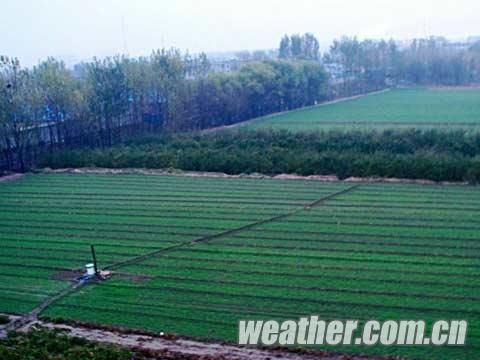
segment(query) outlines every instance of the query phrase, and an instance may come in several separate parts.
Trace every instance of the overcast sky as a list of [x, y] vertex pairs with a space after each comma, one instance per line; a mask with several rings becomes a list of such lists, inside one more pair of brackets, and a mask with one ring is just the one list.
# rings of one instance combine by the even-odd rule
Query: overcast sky
[[480, 34], [480, 0], [239, 0], [0, 0], [0, 53], [18, 57], [24, 65], [31, 65], [48, 56], [61, 57], [68, 62], [86, 60], [95, 55], [103, 56], [126, 52], [133, 56], [148, 54], [154, 48], [175, 47], [195, 53], [202, 51], [209, 52], [276, 48], [282, 34], [312, 32], [319, 38], [324, 51], [333, 39], [343, 34], [377, 38], [383, 37], [404, 39], [429, 35], [441, 35], [453, 38], [460, 38]]

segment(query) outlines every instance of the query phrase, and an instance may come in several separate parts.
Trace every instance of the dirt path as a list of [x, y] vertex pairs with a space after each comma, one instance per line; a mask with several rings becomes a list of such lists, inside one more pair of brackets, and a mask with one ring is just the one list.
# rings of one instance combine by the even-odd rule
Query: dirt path
[[150, 258], [160, 256], [166, 253], [185, 247], [193, 246], [200, 243], [208, 242], [228, 236], [234, 235], [241, 232], [249, 230], [258, 226], [264, 225], [290, 217], [300, 212], [311, 208], [317, 206], [330, 199], [354, 190], [362, 184], [355, 184], [344, 189], [327, 195], [320, 198], [303, 206], [296, 208], [289, 212], [248, 224], [241, 227], [235, 228], [211, 235], [208, 235], [191, 241], [178, 244], [125, 260], [104, 267], [105, 270], [114, 270], [120, 267], [133, 264], [138, 263]]
[[24, 175], [25, 174], [17, 173], [15, 174], [13, 174], [4, 176], [0, 176], [0, 183], [4, 182], [8, 182], [15, 181], [21, 179]]
[[341, 180], [335, 175], [315, 175], [303, 176], [295, 174], [288, 174], [268, 175], [256, 173], [232, 175], [223, 173], [213, 172], [186, 171], [174, 169], [156, 169], [134, 168], [117, 169], [92, 167], [90, 168], [74, 168], [52, 169], [48, 168], [38, 171], [42, 173], [75, 174], [99, 174], [118, 175], [125, 174], [161, 176], [207, 177], [217, 178], [252, 179], [300, 180], [331, 182], [362, 183], [387, 183], [410, 184], [435, 185], [468, 185], [468, 182], [451, 182], [447, 181], [437, 182], [432, 180], [422, 179], [389, 178], [379, 177], [352, 177]]
[[0, 338], [5, 336], [7, 332], [12, 331], [16, 331], [38, 321], [38, 317], [41, 312], [54, 303], [59, 300], [67, 296], [81, 287], [83, 285], [80, 283], [72, 283], [69, 287], [52, 296], [48, 298], [36, 307], [30, 312], [21, 316], [11, 317], [10, 322], [4, 328], [2, 333], [0, 330]]
[[141, 334], [129, 333], [125, 333], [118, 331], [99, 329], [88, 327], [49, 323], [38, 321], [29, 324], [20, 330], [27, 331], [35, 327], [40, 327], [52, 330], [63, 330], [67, 336], [83, 338], [90, 341], [119, 345], [131, 348], [135, 350], [142, 350], [159, 354], [166, 353], [180, 357], [187, 356], [190, 358], [206, 360], [211, 359], [238, 360], [261, 360], [274, 359], [297, 360], [363, 360], [384, 359], [386, 358], [361, 356], [345, 355], [327, 352], [300, 352], [251, 348], [219, 343], [208, 343], [185, 339], [171, 339], [164, 337]]

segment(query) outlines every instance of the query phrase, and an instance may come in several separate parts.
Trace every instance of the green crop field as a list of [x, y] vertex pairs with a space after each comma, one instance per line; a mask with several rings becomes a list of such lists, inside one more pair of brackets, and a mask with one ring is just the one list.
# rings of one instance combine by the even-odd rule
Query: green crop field
[[17, 182], [0, 184], [0, 239], [0, 312], [23, 313], [31, 310], [45, 299], [70, 285], [62, 275], [69, 269], [79, 269], [90, 260], [89, 245], [95, 243], [100, 266], [114, 270], [116, 274], [104, 282], [85, 286], [48, 307], [43, 316], [172, 333], [204, 339], [236, 341], [238, 319], [295, 319], [317, 313], [325, 319], [424, 319], [428, 323], [440, 319], [465, 319], [469, 321], [468, 347], [348, 347], [335, 350], [428, 359], [475, 359], [480, 352], [480, 218], [480, 189], [472, 186], [431, 186], [427, 185], [323, 183], [317, 181], [126, 175], [45, 174], [28, 176]]
[[304, 131], [317, 130], [350, 130], [355, 129], [362, 130], [400, 128], [400, 129], [413, 128], [427, 129], [432, 128], [440, 128], [476, 130], [480, 129], [480, 89], [403, 89], [369, 95], [355, 99], [285, 113], [253, 120], [245, 123], [242, 127], [249, 129], [264, 129], [268, 128]]

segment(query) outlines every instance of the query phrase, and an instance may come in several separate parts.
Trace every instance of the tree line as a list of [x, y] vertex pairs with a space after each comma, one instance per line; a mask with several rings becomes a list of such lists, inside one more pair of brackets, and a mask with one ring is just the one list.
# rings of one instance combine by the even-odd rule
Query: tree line
[[124, 144], [105, 149], [83, 150], [66, 150], [45, 156], [39, 164], [43, 167], [59, 168], [72, 167], [141, 168], [171, 168], [193, 171], [221, 172], [229, 174], [258, 173], [273, 175], [284, 173], [304, 175], [336, 175], [341, 178], [377, 176], [440, 181], [467, 181], [477, 184], [480, 180], [480, 134], [463, 131], [413, 130], [359, 131], [341, 132], [335, 131], [308, 133], [293, 133], [285, 131], [225, 131], [158, 135], [129, 140]]
[[347, 37], [334, 41], [328, 52], [320, 56], [318, 40], [311, 34], [285, 36], [281, 41], [278, 54], [279, 59], [263, 60], [263, 55], [232, 73], [213, 73], [211, 63], [205, 54], [191, 56], [174, 49], [154, 51], [150, 56], [135, 58], [120, 56], [97, 59], [77, 65], [73, 70], [67, 68], [63, 62], [51, 57], [31, 69], [22, 67], [17, 59], [0, 56], [0, 167], [25, 169], [35, 164], [42, 152], [56, 152], [59, 148], [84, 147], [108, 147], [145, 132], [175, 132], [196, 130], [227, 125], [269, 114], [315, 104], [327, 99], [382, 89], [388, 86], [415, 85], [463, 85], [480, 81], [480, 46], [476, 44], [466, 49], [457, 49], [441, 38], [415, 40], [408, 46], [400, 46], [394, 41], [360, 40]]
[[453, 86], [466, 85], [480, 82], [480, 41], [469, 45], [465, 44], [452, 43], [441, 37], [433, 37], [422, 39], [414, 39], [408, 43], [403, 43], [393, 40], [359, 40], [355, 37], [344, 37], [334, 40], [328, 50], [321, 54], [318, 39], [312, 33], [286, 35], [280, 40], [278, 54], [280, 59], [321, 61], [331, 75], [330, 88], [330, 97], [347, 96], [392, 86], [442, 85]]
[[52, 152], [61, 147], [107, 147], [120, 142], [131, 136], [148, 131], [186, 131], [226, 125], [276, 112], [312, 105], [326, 98], [327, 75], [319, 63], [306, 61], [262, 61], [249, 64], [236, 72], [216, 74], [211, 73], [209, 60], [203, 54], [196, 57], [181, 54], [178, 50], [158, 50], [147, 57], [133, 58], [121, 56], [98, 59], [77, 65], [73, 71], [66, 68], [64, 62], [51, 58], [30, 69], [21, 67], [17, 59], [0, 56], [0, 142], [4, 167], [26, 169], [35, 162], [40, 151]]
[[323, 63], [331, 69], [332, 74], [339, 78], [337, 91], [345, 93], [358, 93], [374, 88], [382, 88], [386, 86], [437, 85], [457, 86], [480, 82], [480, 42], [470, 45], [464, 44], [459, 48], [442, 37], [433, 37], [425, 39], [414, 39], [408, 44], [400, 44], [393, 40], [366, 40], [360, 41], [356, 38], [344, 37], [334, 41], [329, 50], [323, 56]]
[[318, 39], [314, 35], [310, 33], [305, 33], [304, 35], [292, 34], [291, 36], [285, 35], [280, 42], [279, 49], [279, 58], [284, 59], [311, 60], [319, 60], [320, 56], [320, 47]]

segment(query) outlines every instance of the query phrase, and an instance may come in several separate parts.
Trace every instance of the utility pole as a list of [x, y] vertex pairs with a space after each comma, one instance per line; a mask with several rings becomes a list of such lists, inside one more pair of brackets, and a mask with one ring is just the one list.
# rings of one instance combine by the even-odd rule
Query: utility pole
[[97, 262], [95, 250], [94, 245], [91, 245], [91, 250], [94, 267], [95, 275], [97, 278], [99, 275], [97, 266]]

